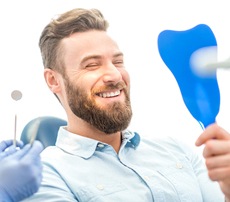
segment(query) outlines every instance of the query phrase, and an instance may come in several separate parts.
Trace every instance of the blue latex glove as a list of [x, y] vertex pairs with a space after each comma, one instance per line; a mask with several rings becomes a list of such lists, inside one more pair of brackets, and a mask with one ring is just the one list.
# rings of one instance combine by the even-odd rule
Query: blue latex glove
[[17, 151], [18, 151], [18, 149], [23, 147], [23, 142], [21, 141], [17, 141], [16, 144], [16, 148], [13, 144], [13, 140], [5, 140], [1, 142], [0, 145], [0, 161], [7, 156]]
[[[0, 150], [3, 154], [5, 151], [8, 153], [5, 155], [1, 155], [0, 164], [0, 201], [9, 202], [17, 202], [30, 196], [35, 193], [38, 189], [40, 185], [42, 178], [42, 166], [40, 158], [40, 154], [43, 149], [42, 145], [39, 141], [35, 141], [32, 146], [28, 144], [21, 149], [13, 150], [9, 142], [5, 142], [0, 145]], [[10, 150], [5, 150], [8, 145], [9, 149]], [[20, 143], [18, 144], [20, 149]], [[13, 151], [11, 153], [8, 151]]]

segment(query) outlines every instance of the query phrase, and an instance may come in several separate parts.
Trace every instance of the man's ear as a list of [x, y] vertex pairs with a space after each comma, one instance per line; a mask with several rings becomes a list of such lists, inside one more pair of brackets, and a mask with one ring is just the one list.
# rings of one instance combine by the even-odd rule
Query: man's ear
[[44, 68], [44, 77], [47, 84], [47, 85], [52, 92], [56, 94], [57, 93], [61, 91], [61, 87], [60, 82], [61, 84], [60, 80], [60, 76], [59, 73], [56, 72], [50, 69], [46, 68], [45, 70]]

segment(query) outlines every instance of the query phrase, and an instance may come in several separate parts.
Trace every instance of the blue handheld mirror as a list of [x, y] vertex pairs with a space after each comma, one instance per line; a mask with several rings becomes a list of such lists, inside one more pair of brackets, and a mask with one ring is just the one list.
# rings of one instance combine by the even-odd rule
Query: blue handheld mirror
[[[203, 49], [213, 47], [217, 49], [217, 43], [214, 35], [210, 27], [204, 24], [200, 24], [188, 30], [181, 31], [169, 30], [165, 30], [160, 33], [158, 37], [158, 49], [161, 57], [164, 62], [174, 76], [180, 89], [181, 94], [184, 102], [191, 115], [197, 120], [203, 129], [207, 127], [210, 124], [216, 122], [216, 117], [219, 112], [220, 102], [220, 94], [217, 80], [216, 75], [216, 69], [210, 74], [200, 74], [194, 70], [191, 60], [196, 52]], [[217, 53], [216, 55], [213, 57], [217, 57]]]

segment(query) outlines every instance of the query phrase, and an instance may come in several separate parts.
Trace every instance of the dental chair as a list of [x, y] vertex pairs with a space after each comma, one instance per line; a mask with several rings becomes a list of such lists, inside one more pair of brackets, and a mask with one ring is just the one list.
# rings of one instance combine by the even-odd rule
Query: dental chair
[[26, 124], [22, 131], [20, 139], [21, 140], [25, 143], [23, 144], [31, 143], [31, 140], [34, 139], [38, 140], [43, 144], [44, 148], [48, 146], [52, 146], [55, 145], [56, 140], [58, 131], [60, 126], [65, 126], [67, 125], [67, 121], [63, 119], [57, 117], [51, 116], [42, 116], [33, 119]]

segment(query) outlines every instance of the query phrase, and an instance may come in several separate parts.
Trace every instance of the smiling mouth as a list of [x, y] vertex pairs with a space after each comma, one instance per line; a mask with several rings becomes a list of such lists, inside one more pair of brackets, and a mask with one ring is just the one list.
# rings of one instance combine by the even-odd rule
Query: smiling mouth
[[105, 98], [117, 97], [116, 96], [120, 95], [121, 91], [119, 90], [115, 90], [117, 91], [109, 92], [104, 92], [96, 94], [100, 97]]

